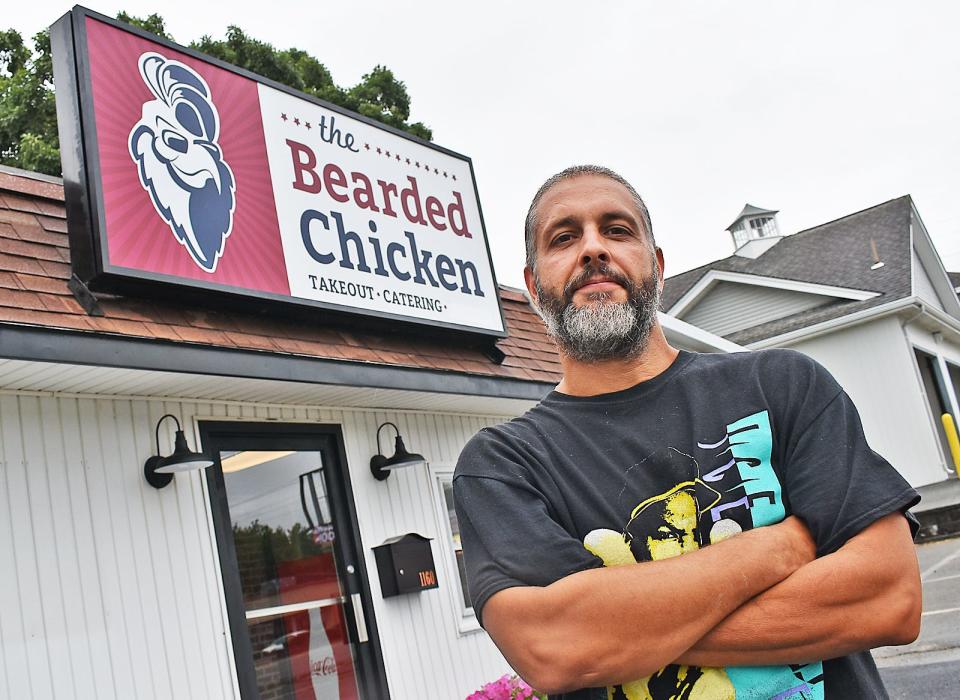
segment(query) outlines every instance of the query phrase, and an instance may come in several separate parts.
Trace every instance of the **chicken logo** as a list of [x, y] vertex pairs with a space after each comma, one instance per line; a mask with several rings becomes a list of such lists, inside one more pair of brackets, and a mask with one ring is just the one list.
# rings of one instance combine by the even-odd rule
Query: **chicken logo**
[[150, 196], [156, 210], [167, 223], [179, 243], [185, 247], [196, 264], [206, 273], [214, 273], [232, 227], [235, 202], [235, 183], [232, 171], [224, 159], [218, 142], [219, 117], [205, 80], [185, 64], [148, 51], [139, 57], [140, 76], [156, 99], [143, 103], [141, 119], [134, 125], [129, 138], [129, 153], [137, 164], [141, 183]]

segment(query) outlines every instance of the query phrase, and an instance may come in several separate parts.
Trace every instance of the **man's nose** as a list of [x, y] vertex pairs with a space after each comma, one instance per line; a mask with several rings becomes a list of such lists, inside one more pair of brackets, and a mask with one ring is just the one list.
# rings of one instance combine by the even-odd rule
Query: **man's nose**
[[582, 265], [605, 263], [610, 262], [610, 254], [608, 246], [608, 241], [597, 227], [589, 226], [584, 230], [581, 240], [580, 261]]

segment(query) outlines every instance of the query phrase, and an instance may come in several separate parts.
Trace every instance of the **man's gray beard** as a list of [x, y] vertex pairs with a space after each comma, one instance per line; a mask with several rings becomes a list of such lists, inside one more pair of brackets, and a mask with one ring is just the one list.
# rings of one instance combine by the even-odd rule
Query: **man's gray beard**
[[[581, 275], [565, 289], [562, 298], [546, 292], [536, 280], [540, 313], [551, 335], [565, 354], [572, 359], [586, 363], [617, 359], [628, 359], [638, 356], [646, 349], [652, 329], [656, 324], [660, 298], [658, 283], [657, 266], [655, 261], [653, 273], [638, 286], [604, 268]], [[573, 304], [572, 299], [578, 281], [599, 274], [608, 276], [624, 286], [629, 295], [626, 302], [610, 302], [608, 294], [601, 292], [592, 296], [588, 303], [578, 307]]]

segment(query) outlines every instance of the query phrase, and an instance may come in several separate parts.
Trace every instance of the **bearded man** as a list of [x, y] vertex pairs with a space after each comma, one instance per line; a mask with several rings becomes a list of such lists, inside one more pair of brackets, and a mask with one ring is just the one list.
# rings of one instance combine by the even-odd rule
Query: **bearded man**
[[699, 354], [679, 351], [668, 344], [656, 317], [665, 264], [642, 199], [620, 175], [599, 166], [576, 166], [549, 178], [533, 199], [526, 221], [526, 285], [559, 349], [564, 376], [554, 391], [522, 417], [480, 432], [464, 447], [454, 476], [454, 489], [470, 593], [478, 619], [519, 675], [554, 698], [840, 700], [887, 698], [869, 651], [874, 646], [912, 642], [919, 633], [921, 602], [918, 566], [912, 542], [913, 521], [907, 511], [919, 498], [896, 470], [867, 446], [853, 402], [823, 367], [797, 352], [781, 350], [728, 354]]

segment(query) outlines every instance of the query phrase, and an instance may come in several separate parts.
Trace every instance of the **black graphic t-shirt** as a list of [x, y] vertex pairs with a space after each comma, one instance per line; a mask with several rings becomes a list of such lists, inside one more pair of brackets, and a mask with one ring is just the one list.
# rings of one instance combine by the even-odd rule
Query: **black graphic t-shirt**
[[[663, 374], [625, 390], [593, 397], [575, 397], [554, 392], [522, 417], [478, 433], [463, 450], [454, 476], [454, 489], [469, 589], [478, 619], [489, 596], [506, 588], [525, 585], [546, 586], [576, 571], [628, 562], [657, 560], [689, 552], [752, 528], [776, 523], [792, 513], [804, 519], [817, 544], [818, 556], [829, 554], [881, 516], [913, 506], [920, 498], [895, 469], [867, 445], [857, 411], [847, 395], [823, 367], [802, 354], [787, 349], [731, 354], [682, 353]], [[703, 668], [669, 666], [648, 678], [611, 689], [587, 689], [563, 695], [566, 700], [708, 698], [715, 700], [843, 700], [887, 698], [868, 651], [822, 662], [790, 666]]]

